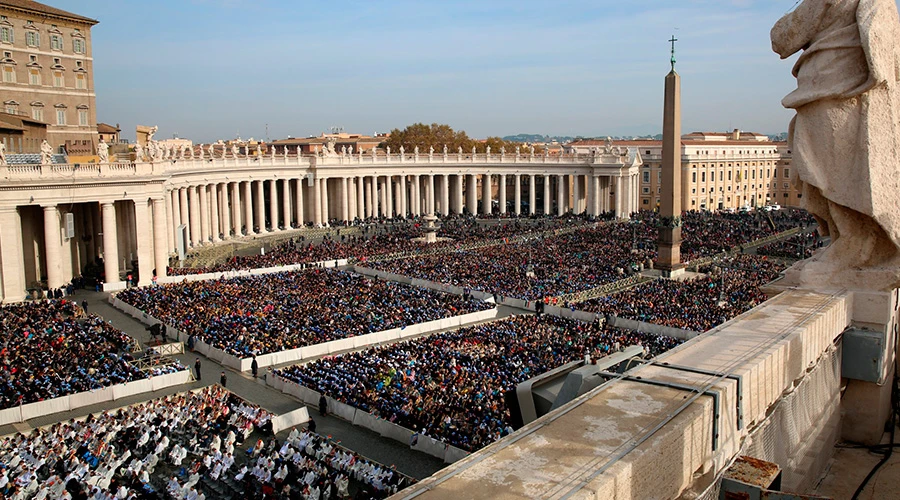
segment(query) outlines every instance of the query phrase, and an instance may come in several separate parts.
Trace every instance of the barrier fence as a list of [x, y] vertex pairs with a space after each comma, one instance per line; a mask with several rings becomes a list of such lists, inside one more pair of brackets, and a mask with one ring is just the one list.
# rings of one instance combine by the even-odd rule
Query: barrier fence
[[233, 278], [238, 277], [255, 276], [283, 272], [298, 271], [313, 268], [333, 268], [348, 265], [347, 259], [336, 259], [334, 260], [321, 261], [313, 263], [298, 264], [246, 270], [230, 271], [160, 277], [158, 281], [159, 284], [201, 281]]
[[[279, 352], [257, 355], [258, 368], [302, 361], [313, 358], [398, 340], [482, 321], [497, 317], [498, 311], [495, 307], [487, 310], [411, 325], [404, 327], [350, 337]], [[241, 371], [250, 371], [253, 358], [241, 358], [227, 353], [223, 350], [211, 346], [197, 339], [194, 343], [194, 350], [223, 365]], [[122, 301], [111, 294], [109, 301], [113, 306], [145, 324], [150, 325], [162, 323], [160, 320]], [[189, 336], [171, 325], [164, 325], [166, 329], [166, 336], [186, 343]]]
[[[428, 436], [418, 434], [413, 431], [329, 397], [326, 397], [329, 412], [353, 424], [370, 430], [380, 435], [408, 445], [413, 449], [441, 459], [446, 463], [452, 463], [468, 456], [468, 452]], [[267, 384], [275, 389], [292, 396], [310, 405], [317, 406], [321, 393], [269, 372], [266, 377]]]
[[160, 390], [165, 388], [187, 383], [192, 379], [189, 369], [177, 372], [143, 379], [86, 392], [77, 393], [57, 398], [22, 405], [11, 408], [0, 410], [0, 425], [24, 422], [33, 418], [50, 414], [69, 411], [95, 404], [102, 403], [136, 395]]

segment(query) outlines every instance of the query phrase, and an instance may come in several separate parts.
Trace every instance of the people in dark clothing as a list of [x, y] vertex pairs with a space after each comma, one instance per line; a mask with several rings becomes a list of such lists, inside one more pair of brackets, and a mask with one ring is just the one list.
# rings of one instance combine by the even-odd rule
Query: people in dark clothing
[[255, 355], [253, 355], [251, 365], [251, 372], [253, 377], [256, 378], [258, 374], [258, 363]]
[[226, 387], [227, 385], [227, 379], [226, 372], [224, 371], [222, 371], [220, 377], [220, 384], [221, 386]]
[[326, 416], [327, 412], [327, 400], [325, 396], [326, 395], [320, 395], [319, 402], [319, 411], [322, 416]]
[[194, 365], [195, 377], [198, 381], [202, 379], [201, 372], [201, 362], [199, 358], [196, 358], [195, 364]]

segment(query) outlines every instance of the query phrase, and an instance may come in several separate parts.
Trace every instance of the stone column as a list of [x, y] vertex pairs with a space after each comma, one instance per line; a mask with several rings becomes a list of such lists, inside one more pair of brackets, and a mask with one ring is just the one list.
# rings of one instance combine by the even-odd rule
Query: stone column
[[[168, 250], [175, 250], [175, 231], [177, 231], [176, 217], [173, 216], [175, 208], [172, 202], [172, 190], [167, 190], [165, 198], [167, 217], [167, 226], [169, 229], [169, 233], [167, 236]], [[93, 227], [97, 227], [96, 223]], [[92, 233], [96, 235], [96, 232]], [[96, 251], [96, 244], [95, 249]]]
[[232, 211], [229, 202], [229, 183], [221, 183], [220, 190], [221, 188], [221, 205], [222, 227], [222, 232], [226, 240], [231, 238], [232, 223], [231, 218]]
[[441, 213], [445, 216], [449, 215], [451, 212], [449, 200], [449, 190], [450, 178], [449, 174], [444, 174], [442, 179], [441, 194]]
[[601, 194], [600, 176], [592, 176], [592, 189], [593, 195], [592, 200], [592, 209], [591, 214], [595, 216], [599, 215], [601, 211], [601, 204], [600, 206], [602, 192]]
[[581, 208], [581, 204], [582, 192], [580, 183], [581, 179], [580, 175], [576, 174], [572, 176], [573, 188], [573, 201], [572, 203], [573, 213], [577, 215], [582, 212]]
[[200, 219], [200, 205], [197, 185], [189, 187], [189, 201], [190, 241], [192, 246], [196, 246], [201, 242]]
[[180, 216], [180, 224], [185, 225], [187, 229], [187, 235], [185, 243], [186, 247], [190, 244], [193, 237], [189, 219], [189, 209], [187, 188], [179, 188], [179, 202], [180, 208], [179, 212]]
[[550, 205], [551, 207], [550, 198], [550, 181], [551, 177], [545, 174], [543, 177], [543, 212], [545, 216], [550, 214]]
[[466, 200], [468, 212], [474, 216], [477, 212], [477, 176], [473, 174], [467, 175], [466, 184]]
[[113, 202], [103, 202], [101, 205], [102, 215], [103, 237], [103, 256], [105, 272], [105, 279], [106, 283], [118, 283], [120, 280], [116, 218], [116, 210]]
[[430, 174], [426, 178], [426, 196], [427, 204], [426, 202], [427, 215], [433, 215], [435, 212], [435, 204], [434, 175]]
[[515, 204], [514, 212], [517, 216], [521, 214], [521, 174], [515, 174], [514, 177], [515, 188], [514, 195], [514, 206]]
[[380, 176], [377, 184], [380, 188], [380, 192], [378, 197], [379, 203], [379, 215], [385, 218], [388, 214], [387, 199], [387, 182], [388, 178], [384, 176]]
[[264, 181], [248, 181], [248, 185], [256, 185], [256, 195], [254, 200], [253, 196], [246, 196], [248, 205], [251, 204], [255, 204], [255, 210], [253, 210], [255, 217], [253, 224], [258, 228], [254, 231], [259, 234], [263, 234], [269, 232], [266, 226], [266, 216], [264, 190]]
[[0, 212], [0, 225], [3, 229], [0, 233], [0, 274], [2, 274], [2, 297], [4, 303], [20, 300], [25, 296], [26, 280], [25, 276], [22, 237], [21, 218], [16, 208], [2, 208]]
[[282, 197], [282, 216], [284, 224], [286, 230], [290, 230], [292, 227], [292, 203], [290, 179], [283, 179], [281, 183], [283, 188]]
[[[205, 184], [198, 186], [199, 196], [200, 224], [200, 228], [201, 242], [204, 243], [210, 241], [209, 228], [209, 200], [207, 195], [208, 185]], [[140, 234], [138, 234], [138, 238], [140, 238]]]
[[620, 218], [624, 216], [623, 214], [625, 207], [623, 197], [625, 185], [624, 180], [622, 176], [618, 176], [614, 178], [616, 182], [615, 193], [615, 214], [616, 218]]
[[268, 180], [270, 193], [269, 203], [271, 231], [278, 231], [280, 218], [279, 209], [279, 202], [277, 180]]
[[[134, 200], [135, 222], [135, 230], [137, 238], [138, 278], [138, 286], [149, 285], [152, 281], [152, 270], [154, 267], [154, 249], [152, 228], [150, 222], [150, 214], [148, 204], [146, 200]], [[199, 197], [196, 203], [199, 212]], [[196, 195], [196, 190], [190, 194]]]
[[565, 193], [565, 180], [566, 176], [562, 175], [557, 175], [557, 215], [562, 216], [565, 212], [565, 203], [564, 199]]
[[44, 223], [44, 237], [46, 268], [48, 281], [48, 289], [54, 289], [59, 288], [64, 284], [61, 263], [61, 228], [59, 218], [59, 213], [56, 205], [43, 207]]
[[492, 214], [492, 184], [491, 174], [482, 174], [482, 213], [488, 215]]
[[[240, 206], [244, 206], [244, 225], [247, 229], [247, 236], [258, 232], [253, 229], [253, 181], [248, 181], [244, 183], [244, 203]], [[259, 232], [262, 233], [266, 232], [266, 227], [265, 223], [266, 212], [262, 205], [264, 199], [262, 192], [262, 181], [258, 181], [257, 193], [259, 196], [256, 207], [263, 222], [259, 227]]]
[[305, 223], [304, 206], [304, 183], [305, 179], [301, 178], [296, 180], [296, 220], [299, 227], [303, 227]]
[[321, 188], [322, 190], [321, 197], [323, 220], [323, 224], [328, 225], [332, 216], [330, 202], [329, 197], [329, 193], [328, 184], [329, 178], [322, 178]]
[[403, 194], [401, 190], [401, 180], [402, 176], [400, 176], [393, 181], [392, 190], [395, 193], [394, 198], [394, 203], [393, 205], [395, 213], [398, 217], [403, 215], [402, 204], [402, 200]]
[[[220, 234], [220, 210], [219, 183], [210, 184], [210, 217], [211, 221], [210, 230], [211, 236], [214, 243], [221, 241]], [[154, 217], [156, 217], [155, 205], [154, 207]]]
[[529, 174], [529, 214], [533, 216], [536, 212], [536, 178], [534, 174]]
[[314, 222], [317, 226], [321, 226], [323, 224], [322, 211], [322, 178], [316, 178], [314, 183], [313, 196]]
[[412, 175], [412, 183], [410, 189], [410, 213], [412, 216], [416, 216], [420, 215], [421, 204], [421, 198], [419, 190], [420, 188], [420, 179], [419, 175]]
[[395, 213], [394, 204], [394, 180], [392, 176], [387, 176], [385, 181], [386, 199], [386, 213], [387, 217], [393, 218]]
[[349, 206], [350, 196], [349, 194], [348, 181], [347, 177], [341, 177], [341, 192], [342, 208], [341, 212], [342, 214], [342, 218], [346, 221], [350, 220], [349, 213], [350, 215]]
[[[165, 203], [164, 199], [152, 199], [153, 223], [153, 238], [154, 264], [158, 277], [167, 277], [168, 253], [166, 247], [167, 240], [165, 235], [169, 233], [166, 222], [167, 220]], [[218, 225], [217, 216], [216, 197], [217, 184], [211, 185], [213, 197], [212, 202], [213, 213], [212, 226], [217, 232]], [[218, 240], [218, 232], [215, 233], [214, 241]]]
[[241, 205], [240, 183], [235, 181], [232, 185], [232, 227], [236, 238], [242, 236], [241, 227], [242, 229], [241, 212], [242, 203]]
[[507, 198], [507, 178], [506, 174], [499, 174], [499, 196], [500, 214], [506, 214], [507, 212], [506, 204]]
[[374, 217], [374, 212], [375, 206], [374, 195], [375, 189], [374, 191], [373, 186], [376, 178], [370, 176], [365, 178], [366, 194], [366, 217]]
[[357, 212], [357, 217], [361, 220], [365, 219], [366, 215], [365, 194], [365, 177], [357, 177], [356, 180]]

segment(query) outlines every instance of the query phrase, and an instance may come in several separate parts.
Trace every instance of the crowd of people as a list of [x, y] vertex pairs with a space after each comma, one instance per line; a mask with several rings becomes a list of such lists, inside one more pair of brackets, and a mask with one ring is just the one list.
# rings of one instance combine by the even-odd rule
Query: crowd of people
[[351, 484], [357, 485], [356, 498], [386, 498], [413, 482], [395, 470], [368, 460], [320, 435], [295, 427], [282, 443], [273, 437], [266, 443], [259, 439], [256, 445], [248, 451], [251, 460], [237, 470], [234, 480], [242, 498], [273, 498], [313, 500], [344, 499], [351, 497]]
[[613, 328], [597, 322], [589, 323], [548, 316], [525, 315], [517, 316], [404, 342], [321, 359], [311, 363], [277, 370], [276, 375], [310, 388], [337, 400], [425, 435], [430, 436], [467, 451], [475, 451], [512, 432], [509, 410], [504, 402], [504, 394], [521, 382], [586, 355], [598, 358], [630, 345], [641, 344], [649, 355], [658, 355], [681, 342], [675, 339]]
[[95, 315], [85, 315], [83, 309], [74, 302], [64, 299], [55, 301], [24, 302], [0, 307], [0, 409], [64, 396], [80, 392], [89, 391], [183, 369], [178, 363], [162, 365], [149, 372], [143, 372], [131, 363], [134, 359], [135, 340]]
[[[210, 485], [218, 484], [244, 498], [323, 499], [348, 497], [351, 478], [374, 497], [385, 497], [409, 481], [391, 469], [364, 459], [315, 434], [294, 429], [282, 447], [275, 438], [248, 440], [254, 433], [271, 434], [271, 414], [218, 386], [209, 386], [199, 391], [183, 393], [34, 430], [27, 434], [15, 434], [0, 439], [0, 497], [18, 500], [72, 499], [121, 500], [143, 498], [170, 498], [178, 500], [200, 500], [219, 497]], [[317, 497], [311, 493], [314, 488], [321, 488]]]
[[[530, 300], [582, 291], [624, 278], [656, 258], [659, 217], [655, 212], [646, 211], [635, 214], [631, 221], [587, 226], [574, 232], [503, 245], [440, 255], [367, 263], [376, 269], [426, 280], [490, 292], [500, 295]], [[688, 261], [726, 251], [790, 228], [811, 223], [805, 211], [785, 210], [772, 215], [767, 212], [737, 213], [685, 212], [683, 223], [684, 240], [681, 246], [683, 260]]]
[[235, 256], [220, 264], [203, 267], [168, 268], [167, 273], [174, 276], [261, 268], [346, 259], [366, 260], [374, 256], [400, 252], [431, 250], [490, 239], [509, 237], [547, 230], [557, 225], [560, 220], [550, 218], [520, 219], [491, 224], [481, 223], [475, 217], [445, 217], [438, 224], [437, 235], [442, 241], [428, 245], [417, 239], [424, 238], [425, 224], [420, 218], [399, 220], [383, 225], [360, 226], [359, 234], [337, 234], [333, 236], [326, 235], [318, 242], [307, 241], [302, 235], [282, 243], [261, 254], [246, 256]]
[[705, 332], [727, 321], [765, 301], [767, 297], [760, 287], [776, 278], [785, 267], [783, 263], [753, 255], [739, 255], [732, 258], [723, 259], [701, 270], [709, 275], [683, 280], [657, 279], [614, 294], [592, 299], [576, 306], [581, 310], [699, 332]]
[[815, 232], [797, 234], [787, 239], [774, 242], [767, 244], [756, 249], [756, 254], [761, 255], [783, 258], [793, 260], [801, 260], [811, 257], [816, 249], [821, 248], [824, 244], [821, 238]]
[[317, 344], [334, 340], [387, 330], [489, 309], [494, 306], [485, 302], [450, 294], [367, 278], [343, 271], [312, 269], [301, 272], [285, 272], [210, 281], [186, 282], [157, 287], [135, 288], [118, 293], [117, 298], [176, 328], [189, 336], [188, 346], [198, 340], [232, 355], [244, 358]]

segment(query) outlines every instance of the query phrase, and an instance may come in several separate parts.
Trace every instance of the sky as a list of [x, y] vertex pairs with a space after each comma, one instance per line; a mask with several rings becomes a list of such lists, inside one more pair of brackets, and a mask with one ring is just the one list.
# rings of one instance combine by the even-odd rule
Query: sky
[[51, 5], [101, 21], [91, 29], [98, 121], [121, 125], [124, 138], [133, 138], [135, 125], [158, 125], [160, 138], [174, 135], [204, 142], [235, 137], [264, 139], [317, 135], [335, 125], [351, 133], [374, 134], [418, 122], [445, 123], [474, 137], [528, 133], [580, 136], [656, 134], [661, 131], [664, 78], [669, 71], [670, 37], [676, 35], [676, 68], [682, 78], [683, 131], [738, 129], [763, 133], [785, 132], [791, 115], [779, 102], [796, 85], [790, 73], [794, 59], [782, 60], [770, 50], [770, 26], [793, 7], [795, 0], [608, 0], [547, 2], [492, 0], [303, 1], [291, 0], [44, 0]]

